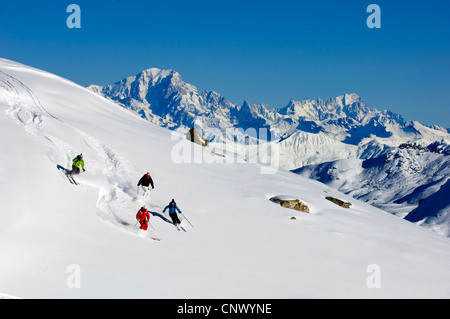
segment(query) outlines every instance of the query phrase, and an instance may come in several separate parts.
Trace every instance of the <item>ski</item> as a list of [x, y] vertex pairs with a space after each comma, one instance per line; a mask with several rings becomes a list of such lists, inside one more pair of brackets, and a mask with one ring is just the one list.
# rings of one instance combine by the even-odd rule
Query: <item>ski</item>
[[189, 224], [193, 227], [194, 227], [191, 223], [181, 211], [180, 213]]
[[61, 173], [61, 174], [66, 176], [66, 177], [70, 183], [75, 185], [79, 185], [79, 184], [70, 174], [71, 171], [65, 168], [58, 164], [57, 167], [57, 168]]
[[184, 231], [185, 233], [186, 231], [181, 225], [177, 225], [173, 224], [177, 229], [179, 232], [180, 230], [180, 229]]
[[68, 180], [71, 184], [74, 184], [73, 180], [72, 180], [68, 174], [66, 174], [66, 176]]
[[68, 175], [67, 176], [67, 177], [71, 183], [75, 185], [79, 185], [79, 184], [72, 176]]
[[156, 241], [161, 241], [161, 239], [157, 237], [149, 235], [148, 237], [151, 239], [152, 239]]
[[161, 241], [161, 238], [160, 238], [155, 235], [150, 234], [152, 233], [141, 233], [141, 237], [145, 237], [156, 241]]
[[161, 241], [161, 238], [160, 238], [155, 235], [153, 235], [147, 232], [148, 231], [141, 230], [137, 230], [139, 231], [135, 233], [139, 236], [139, 237], [151, 239], [157, 241]]

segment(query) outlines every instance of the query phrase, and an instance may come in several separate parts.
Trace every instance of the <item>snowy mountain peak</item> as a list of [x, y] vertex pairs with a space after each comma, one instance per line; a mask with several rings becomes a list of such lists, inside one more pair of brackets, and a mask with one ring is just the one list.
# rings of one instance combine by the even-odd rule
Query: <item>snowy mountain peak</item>
[[163, 79], [169, 76], [172, 76], [176, 74], [180, 75], [175, 71], [173, 70], [165, 70], [157, 68], [151, 68], [144, 70], [135, 76], [137, 77], [135, 78], [147, 77], [152, 79], [155, 84], [158, 80]]
[[349, 117], [359, 121], [370, 111], [364, 104], [358, 94], [351, 93], [332, 98], [325, 102], [321, 99], [311, 100], [313, 99], [308, 99], [300, 101], [291, 100], [287, 106], [279, 110], [280, 114], [288, 116], [298, 121], [299, 120], [320, 121], [343, 118]]
[[342, 106], [350, 105], [354, 103], [362, 102], [361, 98], [358, 94], [354, 93], [349, 93], [351, 94], [345, 94], [336, 98], [336, 101], [341, 101]]

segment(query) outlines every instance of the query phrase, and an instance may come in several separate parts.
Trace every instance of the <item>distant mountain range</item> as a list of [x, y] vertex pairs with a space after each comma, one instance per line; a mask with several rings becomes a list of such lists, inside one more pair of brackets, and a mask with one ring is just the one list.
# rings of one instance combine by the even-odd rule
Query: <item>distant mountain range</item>
[[450, 145], [443, 141], [427, 145], [419, 143], [404, 143], [379, 157], [368, 159], [345, 159], [313, 165], [308, 165], [293, 171], [302, 176], [317, 180], [355, 198], [362, 200], [393, 214], [411, 221], [417, 222], [446, 236], [450, 236], [450, 197], [448, 192], [450, 181]]
[[[446, 149], [450, 139], [450, 129], [435, 125], [428, 126], [415, 121], [407, 121], [400, 115], [386, 110], [382, 111], [366, 106], [361, 97], [354, 93], [342, 95], [325, 101], [321, 99], [292, 100], [280, 110], [264, 104], [250, 104], [245, 100], [242, 105], [235, 104], [213, 90], [199, 93], [196, 87], [183, 81], [181, 75], [175, 71], [152, 68], [108, 86], [89, 85], [88, 89], [136, 113], [149, 121], [166, 128], [186, 132], [193, 126], [201, 127], [203, 133], [210, 141], [210, 147], [224, 147], [240, 154], [246, 153], [246, 143], [257, 144], [261, 139], [268, 140], [279, 149], [279, 164], [281, 168], [291, 170], [321, 181], [401, 216], [406, 215], [418, 206], [419, 201], [435, 193], [449, 178], [449, 154], [429, 151], [434, 142]], [[399, 148], [400, 145], [421, 145], [422, 149], [411, 152], [412, 148]], [[256, 133], [261, 128], [271, 132], [267, 138]], [[217, 134], [218, 130], [233, 134]], [[391, 157], [391, 164], [384, 162]]]
[[[284, 108], [276, 109], [264, 104], [250, 104], [245, 101], [240, 105], [231, 102], [215, 91], [206, 91], [199, 93], [196, 87], [183, 81], [179, 73], [175, 71], [152, 68], [108, 86], [91, 85], [87, 88], [105, 97], [138, 114], [142, 117], [160, 126], [185, 131], [199, 123], [211, 142], [222, 142], [219, 137], [209, 134], [211, 128], [223, 130], [237, 128], [243, 130], [265, 128], [273, 133], [270, 138], [279, 145], [281, 151], [280, 166], [286, 169], [295, 169], [305, 165], [346, 158], [361, 158], [365, 159], [387, 153], [391, 148], [409, 141], [422, 139], [430, 143], [444, 139], [450, 139], [449, 130], [438, 126], [427, 126], [415, 121], [406, 121], [398, 114], [367, 107], [357, 94], [347, 94], [324, 101], [320, 99], [299, 101], [291, 100]], [[237, 132], [238, 137], [234, 139], [243, 142], [246, 136]]]

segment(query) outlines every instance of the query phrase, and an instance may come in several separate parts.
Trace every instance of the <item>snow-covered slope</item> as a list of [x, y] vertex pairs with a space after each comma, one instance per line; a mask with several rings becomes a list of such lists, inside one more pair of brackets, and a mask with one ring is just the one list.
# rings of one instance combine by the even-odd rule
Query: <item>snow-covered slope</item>
[[[0, 59], [0, 131], [2, 151], [0, 155], [0, 291], [3, 295], [31, 298], [273, 298], [357, 297], [361, 298], [450, 297], [450, 243], [447, 239], [364, 203], [359, 202], [320, 183], [283, 170], [269, 174], [261, 174], [261, 165], [221, 163], [217, 160], [200, 164], [179, 163], [178, 157], [209, 150], [189, 142], [182, 136], [148, 122], [80, 86], [54, 75], [7, 60]], [[156, 183], [148, 204], [152, 214], [151, 222], [162, 241], [155, 241], [144, 237], [134, 228], [136, 212], [144, 202], [136, 193], [137, 180], [148, 170]], [[183, 221], [187, 233], [177, 231], [164, 217], [161, 210], [173, 197], [194, 227]], [[78, 177], [81, 186], [71, 185], [57, 166], [70, 167], [71, 159], [80, 152], [84, 154], [87, 170]], [[268, 200], [277, 194], [298, 198], [309, 205], [310, 215], [282, 207]], [[328, 195], [352, 202], [351, 208], [345, 209], [325, 199]], [[371, 288], [374, 276], [379, 279], [375, 288]]]
[[448, 179], [446, 183], [441, 186], [438, 191], [420, 201], [418, 207], [407, 215], [404, 219], [417, 223], [433, 230], [445, 236], [450, 237], [450, 195], [450, 179]]
[[[179, 74], [172, 70], [163, 70], [152, 68], [111, 85], [102, 87], [91, 85], [89, 89], [137, 113], [142, 117], [160, 126], [183, 132], [194, 126], [203, 130], [203, 134], [210, 142], [210, 147], [215, 148], [217, 153], [234, 152], [246, 158], [251, 154], [250, 161], [261, 163], [270, 163], [292, 171], [304, 166], [350, 159], [347, 164], [335, 164], [346, 167], [350, 163], [360, 163], [351, 169], [347, 177], [359, 175], [359, 181], [345, 181], [341, 173], [341, 181], [332, 183], [340, 187], [345, 183], [350, 185], [340, 189], [357, 197], [370, 202], [397, 215], [405, 215], [418, 205], [419, 200], [437, 190], [436, 185], [426, 182], [435, 179], [436, 166], [423, 170], [412, 179], [410, 175], [390, 175], [388, 179], [378, 176], [386, 171], [385, 167], [371, 168], [370, 179], [365, 179], [358, 168], [365, 160], [381, 158], [395, 151], [400, 144], [418, 142], [428, 144], [450, 138], [448, 129], [436, 126], [425, 126], [416, 121], [406, 121], [402, 116], [386, 110], [382, 111], [366, 106], [361, 97], [354, 93], [342, 95], [325, 101], [320, 99], [308, 99], [301, 101], [290, 100], [286, 107], [277, 110], [263, 104], [250, 104], [245, 101], [242, 105], [234, 104], [216, 92], [206, 91], [200, 94], [196, 87], [184, 82]], [[255, 149], [271, 149], [276, 156], [259, 156]], [[320, 178], [327, 175], [320, 172], [307, 175], [313, 178]], [[414, 193], [406, 201], [401, 198], [409, 193]], [[429, 165], [423, 161], [420, 165], [424, 167]], [[319, 165], [319, 171], [328, 165]], [[310, 167], [303, 171], [311, 171]], [[321, 180], [328, 183], [329, 179]], [[427, 194], [422, 194], [425, 188]]]
[[[305, 166], [293, 171], [299, 175], [317, 180], [351, 196], [364, 201], [398, 216], [404, 217], [418, 206], [422, 200], [429, 197], [440, 189], [450, 178], [450, 144], [443, 140], [428, 145], [424, 142], [405, 143], [391, 150], [388, 154], [375, 158], [365, 160], [359, 159], [350, 159], [327, 162], [322, 164]], [[450, 209], [440, 201], [433, 200], [427, 204], [427, 214], [424, 210], [425, 205], [420, 208], [422, 212], [408, 219], [436, 230], [441, 234], [446, 235], [450, 234], [450, 224], [448, 220]], [[433, 202], [437, 209], [430, 207]], [[430, 218], [437, 215], [441, 218]], [[442, 189], [441, 194], [446, 193]], [[425, 224], [424, 219], [428, 220]]]

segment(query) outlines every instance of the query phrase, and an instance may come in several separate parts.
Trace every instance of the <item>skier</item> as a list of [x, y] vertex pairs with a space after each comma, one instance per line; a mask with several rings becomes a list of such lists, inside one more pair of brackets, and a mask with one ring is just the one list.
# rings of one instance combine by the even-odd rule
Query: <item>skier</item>
[[182, 213], [180, 209], [177, 206], [174, 199], [172, 199], [172, 201], [164, 208], [163, 212], [164, 214], [166, 210], [169, 209], [169, 216], [170, 216], [172, 220], [174, 225], [176, 226], [181, 223], [177, 215], [177, 211], [180, 213]]
[[83, 154], [81, 154], [76, 157], [76, 158], [73, 159], [72, 170], [67, 174], [70, 176], [74, 175], [72, 174], [78, 175], [80, 172], [80, 166], [83, 170], [84, 173], [85, 169], [85, 164], [83, 158]]
[[154, 188], [154, 184], [149, 172], [147, 172], [139, 181], [137, 185], [138, 187], [141, 186], [144, 192], [143, 196], [146, 198], [150, 195], [149, 185], [151, 185], [153, 190]]
[[148, 223], [150, 219], [150, 215], [146, 206], [144, 206], [137, 212], [136, 217], [136, 218], [139, 222], [141, 226], [140, 229], [145, 230], [149, 229], [148, 228]]

